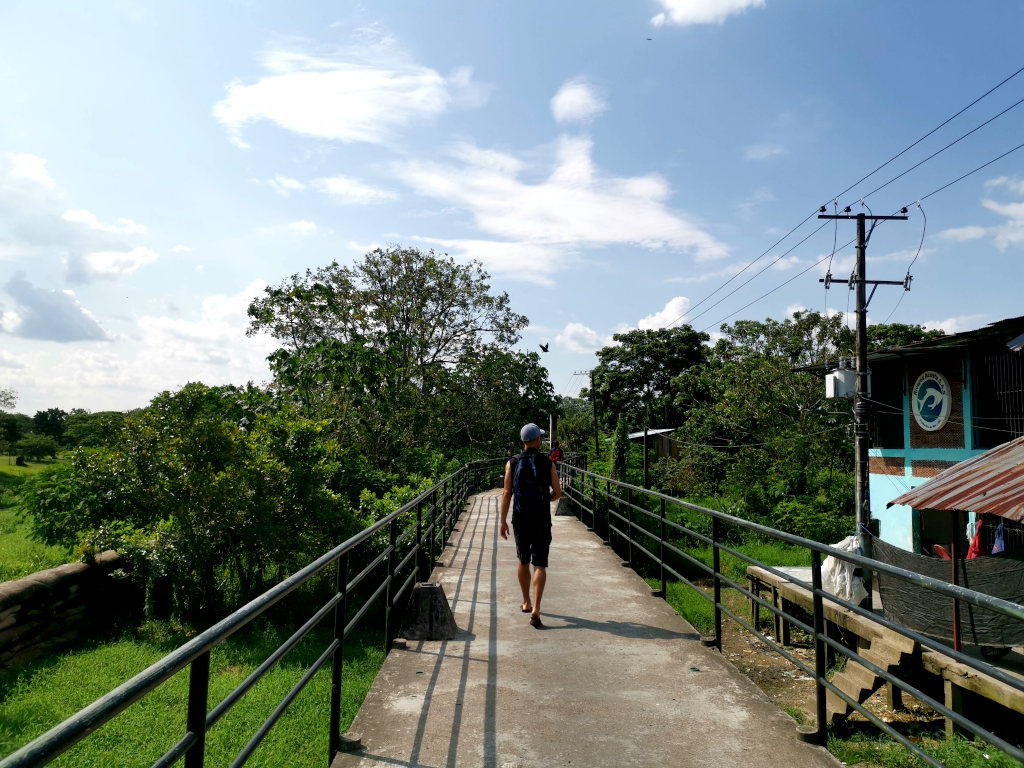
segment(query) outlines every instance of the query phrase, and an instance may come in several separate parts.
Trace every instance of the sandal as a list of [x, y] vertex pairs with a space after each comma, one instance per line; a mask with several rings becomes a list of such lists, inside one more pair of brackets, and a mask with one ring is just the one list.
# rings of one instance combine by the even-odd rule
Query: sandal
[[537, 628], [541, 628], [545, 625], [543, 625], [540, 617], [536, 615], [531, 615], [529, 622], [531, 626]]

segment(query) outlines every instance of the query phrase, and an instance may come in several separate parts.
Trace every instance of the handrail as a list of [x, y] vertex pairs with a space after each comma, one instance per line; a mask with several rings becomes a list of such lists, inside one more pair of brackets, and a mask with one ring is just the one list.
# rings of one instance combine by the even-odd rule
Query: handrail
[[[355, 585], [348, 585], [348, 554], [386, 528], [394, 531], [401, 516], [416, 511], [417, 519], [402, 535], [410, 530], [416, 534], [416, 573], [425, 569], [427, 550], [432, 558], [439, 535], [443, 547], [468, 496], [473, 476], [499, 459], [471, 461], [392, 513], [364, 529], [187, 642], [113, 690], [1, 760], [0, 768], [20, 768], [48, 763], [190, 664], [191, 668], [187, 734], [155, 764], [171, 765], [184, 755], [186, 768], [203, 766], [205, 733], [285, 653], [333, 611], [335, 616], [335, 639], [300, 684], [307, 682], [315, 670], [331, 658], [339, 684], [344, 639], [366, 614], [381, 589], [362, 606], [352, 622], [344, 623], [346, 600]], [[338, 564], [337, 590], [322, 607], [237, 689], [211, 711], [206, 711], [210, 651], [330, 566]], [[338, 746], [338, 707], [331, 706], [331, 759]], [[429, 540], [423, 540], [422, 506], [430, 501]], [[384, 575], [380, 587], [394, 583], [398, 567]], [[391, 632], [385, 632], [385, 650], [390, 650]], [[399, 566], [409, 567], [410, 559], [403, 557]], [[239, 765], [256, 745], [250, 744]], [[290, 701], [287, 696], [280, 708], [282, 712]], [[396, 539], [392, 535], [390, 547], [393, 553]], [[399, 594], [390, 594], [393, 602]]]
[[[627, 564], [635, 567], [634, 558], [639, 552], [660, 571], [661, 588], [653, 593], [666, 598], [666, 572], [670, 573], [714, 605], [714, 635], [704, 642], [721, 650], [723, 613], [816, 679], [817, 729], [805, 736], [822, 745], [826, 744], [826, 693], [830, 691], [931, 766], [943, 767], [919, 747], [839, 689], [826, 677], [827, 653], [837, 653], [862, 665], [887, 682], [895, 684], [961, 727], [1023, 761], [1024, 751], [926, 694], [907, 681], [861, 657], [825, 632], [824, 600], [831, 602], [887, 629], [899, 633], [923, 647], [933, 649], [1020, 692], [1024, 692], [1024, 681], [991, 665], [825, 591], [822, 587], [822, 559], [829, 556], [898, 578], [964, 602], [1002, 614], [1012, 620], [1024, 621], [1024, 606], [871, 559], [653, 491], [567, 464], [564, 470], [566, 492], [581, 521], [617, 548]], [[722, 551], [773, 573], [807, 590], [812, 598], [812, 626], [756, 594], [722, 573], [719, 555]], [[813, 669], [784, 650], [781, 638], [773, 639], [737, 616], [720, 598], [723, 583], [781, 619], [806, 631], [814, 639], [815, 661]], [[804, 548], [810, 553], [811, 580], [809, 584], [723, 544], [723, 527], [732, 526]], [[714, 596], [709, 595], [676, 571], [666, 558], [669, 551], [714, 580]], [[700, 533], [665, 517], [668, 505], [711, 517], [711, 536]], [[668, 537], [668, 530], [712, 547], [712, 565], [707, 565], [677, 548]], [[655, 503], [658, 512], [646, 505], [647, 501]], [[656, 542], [659, 546], [645, 546], [645, 542]]]

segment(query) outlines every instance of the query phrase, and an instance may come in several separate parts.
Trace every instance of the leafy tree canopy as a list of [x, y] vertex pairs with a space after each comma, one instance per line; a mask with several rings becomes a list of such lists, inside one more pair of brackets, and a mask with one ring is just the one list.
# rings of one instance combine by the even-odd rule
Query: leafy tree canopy
[[33, 431], [38, 434], [48, 436], [59, 443], [62, 440], [68, 413], [59, 408], [50, 408], [44, 411], [37, 411], [33, 417]]
[[934, 329], [926, 330], [921, 325], [893, 324], [878, 324], [866, 326], [869, 351], [879, 350], [891, 347], [903, 346], [920, 341], [940, 337], [945, 335], [943, 331]]
[[709, 336], [688, 326], [652, 330], [635, 330], [613, 336], [616, 345], [606, 347], [597, 352], [599, 362], [594, 371], [594, 397], [606, 428], [615, 427], [619, 415], [625, 416], [630, 427], [641, 428], [645, 424], [652, 426], [676, 426], [682, 416], [675, 403], [677, 388], [675, 381], [680, 374], [704, 361]]

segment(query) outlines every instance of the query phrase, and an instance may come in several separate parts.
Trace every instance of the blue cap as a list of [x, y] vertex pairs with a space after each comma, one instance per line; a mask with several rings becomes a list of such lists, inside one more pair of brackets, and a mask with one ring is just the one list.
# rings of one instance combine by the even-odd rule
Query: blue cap
[[535, 423], [528, 423], [520, 430], [520, 438], [523, 443], [527, 443], [537, 439], [546, 434], [544, 430], [540, 429]]

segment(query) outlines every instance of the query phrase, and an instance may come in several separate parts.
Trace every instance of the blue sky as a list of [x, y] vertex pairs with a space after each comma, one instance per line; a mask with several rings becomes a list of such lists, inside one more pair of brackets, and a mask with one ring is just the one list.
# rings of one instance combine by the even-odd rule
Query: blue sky
[[[246, 305], [267, 285], [334, 260], [349, 264], [373, 247], [397, 243], [479, 260], [530, 323], [521, 347], [551, 343], [543, 358], [558, 394], [576, 394], [599, 349], [618, 331], [683, 323], [713, 333], [723, 321], [785, 317], [798, 308], [846, 312], [852, 250], [853, 222], [821, 225], [813, 216], [775, 247], [778, 240], [824, 204], [887, 215], [908, 204], [911, 220], [880, 225], [868, 246], [868, 279], [903, 279], [913, 259], [911, 292], [881, 286], [870, 305], [870, 322], [914, 322], [955, 332], [1019, 314], [1024, 238], [1024, 150], [1015, 152], [940, 192], [930, 193], [1024, 142], [1024, 73], [1017, 76], [853, 189], [837, 195], [1022, 67], [1023, 3], [839, 3], [804, 0], [621, 0], [617, 2], [175, 2], [7, 2], [0, 10], [0, 384], [17, 389], [22, 413], [48, 408], [125, 409], [145, 405], [155, 393], [197, 380], [212, 384], [266, 381], [270, 339], [244, 337]], [[1008, 107], [1005, 114], [878, 191], [873, 191]], [[838, 284], [826, 293], [819, 281], [830, 262]]]

